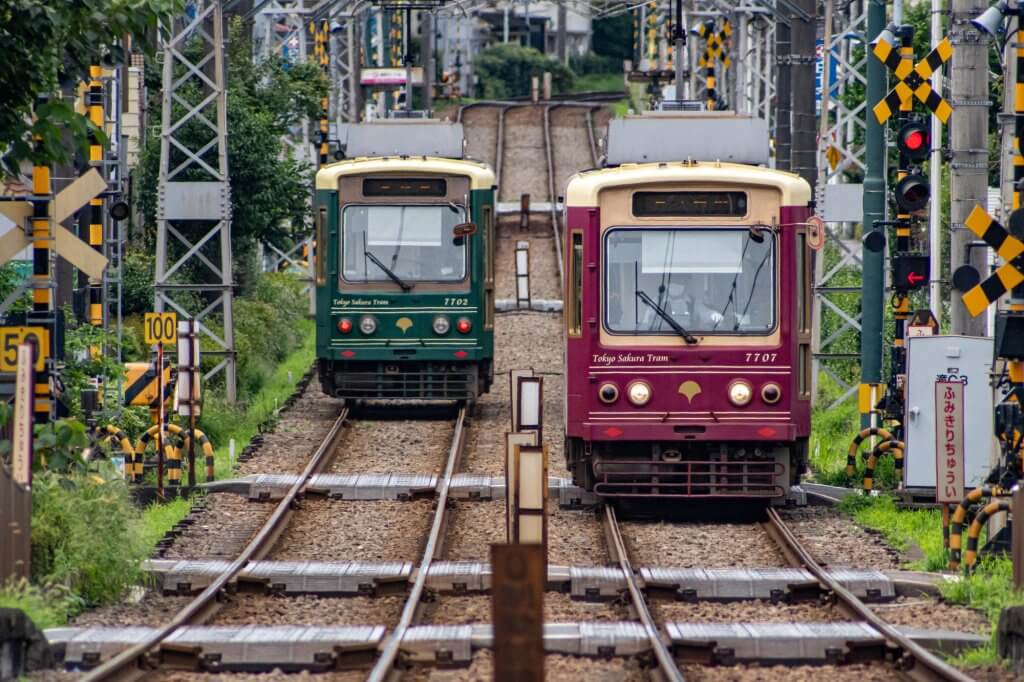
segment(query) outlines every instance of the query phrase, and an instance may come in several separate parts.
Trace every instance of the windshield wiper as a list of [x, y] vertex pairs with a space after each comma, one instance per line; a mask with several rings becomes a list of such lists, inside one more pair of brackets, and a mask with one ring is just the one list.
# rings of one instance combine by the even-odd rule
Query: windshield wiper
[[404, 291], [408, 291], [412, 289], [414, 285], [407, 283], [399, 277], [381, 261], [377, 257], [367, 250], [364, 250], [364, 255], [372, 261], [376, 265], [396, 284]]
[[637, 291], [637, 296], [646, 304], [650, 307], [675, 331], [682, 337], [687, 344], [694, 344], [698, 343], [698, 339], [691, 334], [676, 321], [672, 317], [671, 315], [662, 308], [643, 291]]

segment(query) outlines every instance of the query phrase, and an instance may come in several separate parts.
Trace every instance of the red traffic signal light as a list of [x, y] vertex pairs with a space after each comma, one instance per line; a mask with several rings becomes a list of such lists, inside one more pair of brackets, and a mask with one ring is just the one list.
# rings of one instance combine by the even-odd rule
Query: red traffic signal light
[[912, 121], [903, 125], [898, 134], [897, 145], [901, 154], [911, 161], [917, 162], [926, 159], [931, 150], [931, 141], [930, 132], [922, 122]]
[[893, 256], [893, 287], [898, 290], [909, 290], [916, 289], [926, 286], [929, 280], [929, 258], [927, 254], [905, 253], [898, 253]]

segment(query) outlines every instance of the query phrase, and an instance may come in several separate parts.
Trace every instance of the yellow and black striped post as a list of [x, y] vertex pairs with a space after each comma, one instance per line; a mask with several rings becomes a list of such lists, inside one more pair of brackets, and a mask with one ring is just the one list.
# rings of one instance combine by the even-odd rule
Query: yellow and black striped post
[[[102, 75], [102, 67], [93, 64], [90, 68], [90, 81], [87, 97], [88, 119], [98, 129], [103, 129], [105, 122]], [[95, 197], [89, 201], [89, 221], [87, 241], [92, 248], [102, 255], [104, 236], [102, 213], [103, 209], [103, 198]], [[91, 325], [101, 327], [104, 323], [103, 288], [101, 279], [90, 278], [88, 282], [88, 306], [87, 319]], [[90, 132], [89, 166], [102, 166], [104, 159], [103, 149], [95, 132]], [[90, 352], [94, 358], [99, 356], [102, 351], [100, 347], [91, 347]]]
[[[319, 122], [318, 145], [318, 158], [320, 166], [327, 165], [329, 156], [329, 85], [322, 94], [321, 101], [321, 112]], [[322, 20], [315, 29], [314, 54], [317, 63], [323, 71], [325, 75], [329, 77], [329, 23]]]
[[[32, 293], [32, 316], [43, 320], [53, 340], [55, 328], [54, 320], [52, 262], [51, 251], [54, 246], [50, 214], [50, 205], [52, 201], [50, 167], [45, 165], [35, 165], [32, 172], [33, 190], [33, 213], [31, 221], [31, 230], [33, 253], [33, 268], [31, 281]], [[42, 370], [35, 373], [34, 402], [34, 414], [36, 423], [48, 423], [53, 413], [53, 401], [50, 388], [50, 368], [48, 364]], [[42, 137], [35, 136], [34, 143], [36, 153], [41, 154], [43, 150]], [[48, 100], [42, 96], [37, 104], [45, 104]]]
[[[909, 292], [905, 289], [897, 287], [893, 300], [895, 326], [892, 359], [892, 374], [895, 376], [905, 374], [905, 342], [906, 322], [910, 313], [910, 305]], [[897, 214], [895, 253], [905, 253], [910, 252], [911, 216], [908, 212]], [[901, 63], [900, 71], [912, 72], [913, 64], [913, 27], [903, 26], [900, 30], [901, 45], [899, 50]], [[913, 100], [909, 93], [904, 93], [899, 102], [899, 126], [904, 124], [913, 108]], [[901, 150], [897, 175], [897, 184], [910, 174], [910, 161]]]

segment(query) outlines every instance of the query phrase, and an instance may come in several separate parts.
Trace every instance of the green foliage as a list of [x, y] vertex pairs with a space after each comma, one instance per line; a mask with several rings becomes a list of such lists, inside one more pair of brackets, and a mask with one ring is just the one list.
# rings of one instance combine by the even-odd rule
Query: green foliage
[[0, 608], [14, 608], [25, 612], [37, 628], [44, 629], [60, 626], [66, 622], [70, 603], [66, 592], [56, 587], [42, 588], [22, 579], [0, 586]]
[[141, 248], [132, 248], [125, 254], [122, 267], [122, 302], [123, 316], [140, 315], [153, 310], [154, 300], [154, 285], [156, 261], [154, 252]]
[[[608, 56], [591, 52], [583, 55], [574, 55], [570, 57], [569, 62], [570, 69], [578, 76], [615, 74], [619, 77], [620, 85], [623, 80], [623, 59], [613, 56]], [[577, 91], [584, 91], [580, 86], [576, 84]]]
[[39, 471], [67, 472], [84, 471], [86, 467], [82, 452], [89, 444], [84, 424], [76, 419], [61, 419], [45, 424], [36, 424], [34, 428], [33, 450], [34, 454], [33, 468]]
[[812, 428], [809, 446], [810, 463], [817, 481], [833, 485], [846, 485], [848, 481], [845, 473], [847, 448], [852, 439], [859, 431], [859, 415], [855, 400], [850, 400], [830, 409], [831, 404], [842, 394], [839, 387], [827, 374], [821, 373], [819, 377], [817, 398], [812, 413]]
[[[319, 116], [320, 96], [329, 87], [320, 69], [313, 64], [288, 62], [279, 57], [253, 63], [251, 42], [240, 19], [234, 19], [229, 25], [228, 82], [228, 160], [232, 205], [232, 239], [235, 258], [245, 259], [259, 240], [290, 247], [290, 231], [305, 226], [313, 168], [284, 154], [282, 137], [305, 119], [313, 120]], [[152, 243], [155, 230], [160, 149], [158, 131], [153, 127], [145, 144], [137, 171], [137, 202], [143, 213], [147, 229], [143, 244]], [[138, 277], [133, 277], [131, 311], [138, 312], [148, 308], [153, 293], [144, 289], [151, 284], [152, 268], [146, 266], [147, 256], [137, 255]], [[209, 128], [197, 122], [183, 126], [179, 135], [192, 149], [203, 145], [209, 138]], [[180, 227], [195, 239], [210, 228], [204, 224], [191, 227], [186, 223]], [[184, 90], [181, 97], [196, 103], [204, 94], [198, 87]], [[192, 279], [209, 274], [205, 271], [184, 274]], [[151, 118], [159, 120], [158, 102]]]
[[849, 495], [841, 503], [840, 508], [851, 514], [859, 525], [879, 531], [890, 545], [902, 551], [916, 545], [926, 555], [922, 566], [917, 567], [925, 570], [941, 570], [946, 567], [947, 559], [943, 545], [941, 517], [937, 509], [897, 509], [895, 499], [887, 495], [871, 496]]
[[[115, 331], [95, 326], [77, 319], [69, 310], [65, 310], [65, 318], [67, 322], [65, 330], [65, 365], [61, 377], [65, 388], [66, 403], [70, 405], [72, 414], [81, 416], [80, 403], [80, 392], [91, 386], [90, 379], [98, 378], [104, 384], [116, 382], [123, 372], [122, 366], [117, 360], [117, 335]], [[103, 351], [95, 355], [89, 350], [97, 347]]]
[[510, 43], [500, 43], [481, 51], [474, 62], [474, 69], [478, 76], [481, 92], [477, 94], [485, 99], [505, 99], [513, 97], [530, 95], [532, 76], [542, 77], [544, 72], [550, 72], [552, 76], [552, 85], [554, 92], [568, 92], [572, 87], [574, 75], [568, 68], [558, 61], [546, 56], [538, 50]]
[[[149, 48], [159, 21], [181, 11], [182, 0], [95, 0], [88, 2], [53, 2], [46, 0], [0, 0], [0, 92], [4, 92], [4, 106], [0, 108], [0, 173], [17, 174], [22, 161], [47, 164], [69, 159], [69, 151], [65, 145], [65, 134], [84, 149], [91, 131], [102, 137], [102, 132], [91, 125], [86, 117], [75, 112], [73, 98], [57, 99], [59, 92], [87, 79], [89, 66], [103, 62], [120, 63], [124, 57], [120, 45], [123, 38], [129, 35], [137, 48]], [[42, 143], [37, 151], [32, 148], [33, 135], [41, 136]], [[37, 97], [51, 95], [50, 102], [37, 105]]]
[[[24, 271], [20, 271], [12, 261], [0, 266], [0, 301], [4, 300], [19, 286], [25, 281], [27, 276]], [[13, 313], [22, 313], [31, 309], [31, 292], [27, 289], [13, 304], [9, 311]]]
[[[972, 573], [964, 576], [959, 580], [945, 583], [941, 586], [943, 597], [951, 602], [964, 604], [983, 612], [993, 626], [997, 624], [1002, 610], [1010, 606], [1024, 605], [1024, 591], [1016, 591], [1013, 587], [1013, 568], [1011, 559], [1004, 556], [982, 558]], [[954, 661], [958, 664], [967, 666], [990, 665], [999, 662], [995, 638], [994, 628], [992, 638], [986, 645], [965, 652]]]
[[619, 60], [619, 70], [621, 70], [621, 60], [633, 59], [634, 55], [633, 34], [634, 13], [625, 13], [618, 16], [598, 19], [594, 20], [592, 25], [593, 35], [592, 43], [595, 54], [611, 57]]
[[137, 584], [142, 577], [141, 564], [148, 552], [138, 521], [138, 512], [131, 504], [126, 484], [109, 465], [101, 469], [101, 473], [62, 475], [52, 472], [44, 472], [34, 477], [32, 490], [33, 502], [32, 570], [34, 583], [45, 585], [56, 584], [65, 587], [83, 607], [109, 603], [121, 597], [129, 586]]

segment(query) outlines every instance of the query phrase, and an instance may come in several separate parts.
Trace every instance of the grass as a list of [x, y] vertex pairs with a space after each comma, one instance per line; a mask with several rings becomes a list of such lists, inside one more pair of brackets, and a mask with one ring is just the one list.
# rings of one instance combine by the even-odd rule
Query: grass
[[[924, 552], [924, 559], [909, 566], [921, 570], [940, 571], [947, 567], [947, 558], [942, 539], [941, 515], [938, 510], [910, 510], [897, 508], [893, 498], [886, 496], [850, 496], [843, 500], [839, 508], [851, 515], [858, 524], [879, 531], [890, 545], [903, 550], [914, 544]], [[994, 631], [1002, 610], [1009, 606], [1024, 604], [1024, 592], [1014, 590], [1012, 586], [1012, 561], [1007, 557], [988, 557], [979, 562], [973, 572], [940, 585], [942, 596], [951, 603], [964, 605], [982, 612], [993, 627], [993, 636], [987, 644], [965, 652], [952, 660], [955, 665], [968, 667], [997, 665], [1001, 663], [997, 653]]]
[[0, 587], [0, 608], [11, 608], [20, 609], [28, 615], [38, 629], [57, 627], [65, 623], [71, 606], [71, 601], [66, 593], [53, 587], [48, 591], [23, 580], [11, 581]]
[[624, 91], [626, 87], [624, 80], [623, 73], [596, 73], [578, 76], [574, 79], [571, 92], [589, 92]]
[[[282, 403], [294, 390], [296, 383], [312, 364], [315, 356], [315, 323], [309, 319], [303, 319], [299, 322], [303, 340], [302, 345], [288, 356], [265, 381], [262, 389], [243, 404], [230, 406], [220, 401], [210, 400], [205, 406], [200, 426], [215, 446], [215, 475], [218, 480], [229, 477], [233, 473], [234, 463], [229, 456], [229, 442], [234, 439], [236, 446], [236, 456], [258, 432], [261, 424], [274, 418]], [[191, 504], [190, 499], [180, 498], [167, 503], [150, 505], [142, 514], [143, 534], [150, 548], [169, 530], [188, 514]], [[197, 480], [205, 480], [205, 473], [202, 469], [201, 458], [197, 458]]]

